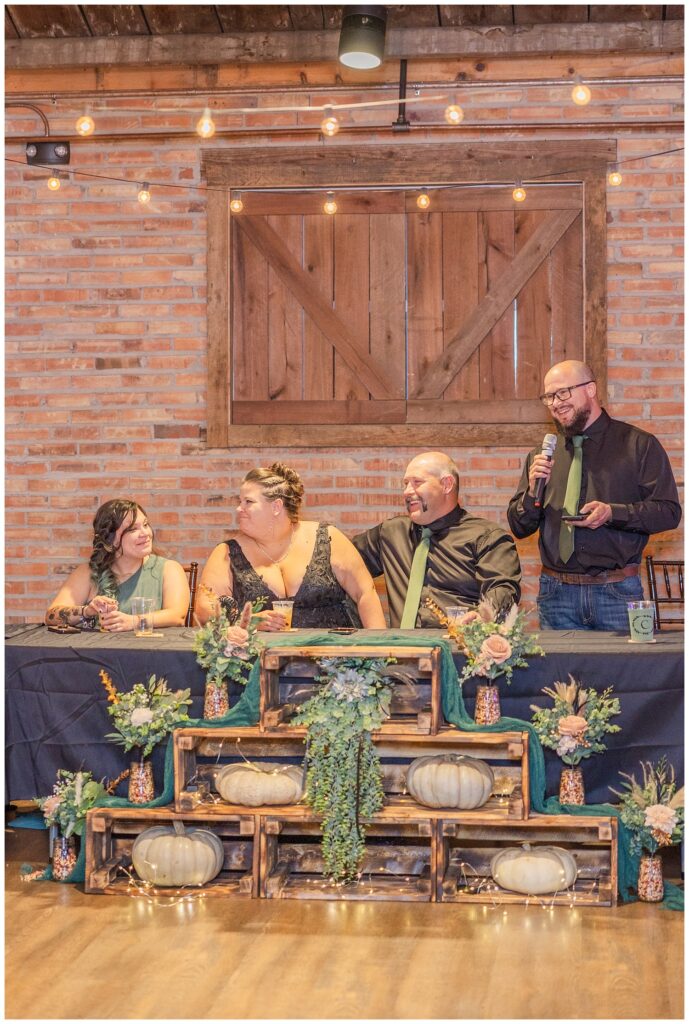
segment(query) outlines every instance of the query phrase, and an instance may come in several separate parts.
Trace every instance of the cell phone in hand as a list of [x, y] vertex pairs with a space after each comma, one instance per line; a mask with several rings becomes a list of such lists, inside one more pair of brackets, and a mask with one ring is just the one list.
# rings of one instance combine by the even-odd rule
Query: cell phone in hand
[[575, 523], [580, 522], [586, 519], [587, 515], [581, 513], [573, 515], [562, 515], [561, 520], [565, 523]]

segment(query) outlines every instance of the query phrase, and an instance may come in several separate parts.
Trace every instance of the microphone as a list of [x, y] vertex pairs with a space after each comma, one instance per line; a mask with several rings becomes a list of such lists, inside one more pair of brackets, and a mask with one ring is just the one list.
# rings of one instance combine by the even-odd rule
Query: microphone
[[[549, 433], [544, 436], [541, 453], [547, 457], [549, 461], [552, 461], [552, 457], [557, 444], [557, 435]], [[534, 503], [537, 508], [541, 508], [546, 483], [546, 479], [540, 476], [536, 482], [534, 497]]]

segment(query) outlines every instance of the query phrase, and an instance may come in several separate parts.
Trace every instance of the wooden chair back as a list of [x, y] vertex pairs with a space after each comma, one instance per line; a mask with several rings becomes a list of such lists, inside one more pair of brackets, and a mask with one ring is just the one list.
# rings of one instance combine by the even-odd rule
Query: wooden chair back
[[659, 630], [665, 625], [679, 625], [684, 623], [683, 607], [684, 603], [684, 589], [683, 584], [684, 560], [672, 560], [656, 559], [651, 555], [647, 555], [646, 560], [649, 593], [654, 605], [655, 628]]
[[185, 622], [185, 626], [194, 626], [193, 617], [194, 613], [197, 588], [198, 562], [194, 561], [183, 567], [188, 579], [190, 590], [190, 599], [189, 608]]

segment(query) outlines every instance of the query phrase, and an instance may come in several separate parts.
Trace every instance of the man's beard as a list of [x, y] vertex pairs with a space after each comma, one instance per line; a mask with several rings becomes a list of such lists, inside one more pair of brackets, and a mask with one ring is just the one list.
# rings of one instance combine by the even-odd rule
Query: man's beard
[[572, 421], [568, 424], [564, 424], [557, 420], [554, 421], [557, 431], [566, 438], [568, 439], [574, 436], [582, 434], [587, 423], [591, 412], [590, 408], [582, 408], [577, 412]]
[[409, 513], [409, 507], [411, 503], [420, 503], [422, 513], [426, 513], [428, 510], [428, 503], [421, 497], [420, 496], [413, 498], [405, 498], [405, 507]]

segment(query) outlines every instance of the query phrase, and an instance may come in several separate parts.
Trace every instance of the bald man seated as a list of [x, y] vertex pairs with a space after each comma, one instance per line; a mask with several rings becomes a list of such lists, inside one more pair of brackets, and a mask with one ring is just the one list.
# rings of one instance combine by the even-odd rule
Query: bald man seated
[[559, 435], [551, 459], [537, 447], [527, 457], [519, 486], [509, 505], [508, 519], [514, 535], [520, 539], [539, 531], [539, 548], [542, 564], [538, 602], [541, 629], [628, 631], [627, 602], [644, 599], [639, 570], [643, 550], [650, 534], [674, 529], [680, 521], [681, 511], [676, 484], [666, 452], [655, 436], [622, 421], [612, 419], [600, 404], [596, 382], [590, 367], [581, 361], [567, 360], [554, 365], [545, 376], [542, 400], [550, 412]]
[[459, 471], [452, 459], [442, 452], [428, 452], [411, 459], [404, 476], [404, 498], [407, 514], [394, 517], [354, 537], [353, 542], [373, 577], [384, 575], [389, 601], [390, 623], [393, 628], [438, 627], [438, 621], [424, 604], [426, 597], [431, 597], [443, 608], [459, 605], [475, 606], [482, 597], [488, 599], [502, 612], [519, 601], [521, 572], [518, 555], [512, 537], [499, 525], [471, 514], [459, 504]]

